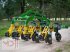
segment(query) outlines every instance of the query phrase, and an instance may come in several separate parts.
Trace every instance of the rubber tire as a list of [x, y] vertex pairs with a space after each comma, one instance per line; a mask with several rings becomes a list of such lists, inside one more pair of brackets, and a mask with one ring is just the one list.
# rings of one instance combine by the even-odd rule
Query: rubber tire
[[39, 37], [37, 36], [35, 40], [36, 44], [37, 43], [41, 42], [39, 41]]
[[55, 33], [55, 35], [57, 42], [60, 42], [61, 38], [61, 34], [59, 33]]
[[45, 43], [49, 42], [48, 41], [47, 39], [48, 37], [45, 38]]
[[10, 37], [8, 32], [6, 32], [5, 35], [5, 37]]
[[34, 42], [39, 43], [39, 37], [37, 33], [35, 31], [34, 34], [32, 36], [32, 41], [36, 41]]
[[24, 39], [24, 35], [22, 33], [21, 35], [21, 39], [23, 40]]
[[13, 40], [14, 38], [19, 37], [19, 33], [17, 32], [13, 32], [12, 35]]
[[45, 39], [46, 44], [48, 42], [50, 44], [52, 44], [52, 35], [48, 34], [48, 35]]
[[44, 37], [40, 35], [39, 36], [39, 40], [44, 41]]
[[27, 41], [28, 41], [28, 37], [25, 37], [24, 34], [21, 34], [21, 39]]
[[30, 36], [30, 34], [27, 34], [28, 38], [31, 39]]
[[27, 41], [29, 40], [29, 37], [27, 36], [26, 35], [24, 40]]
[[36, 37], [33, 33], [32, 37], [32, 41], [35, 41]]

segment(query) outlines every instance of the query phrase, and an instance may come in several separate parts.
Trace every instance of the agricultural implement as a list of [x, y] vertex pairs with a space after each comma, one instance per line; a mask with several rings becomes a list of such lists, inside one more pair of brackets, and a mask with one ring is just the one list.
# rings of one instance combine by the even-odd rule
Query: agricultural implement
[[17, 38], [22, 37], [20, 38], [26, 41], [29, 41], [27, 40], [32, 39], [32, 41], [38, 42], [37, 43], [41, 41], [45, 41], [46, 43], [49, 42], [47, 43], [52, 44], [52, 32], [55, 31], [56, 32], [55, 35], [57, 41], [59, 42], [61, 39], [61, 34], [57, 31], [60, 30], [60, 25], [57, 23], [54, 24], [54, 26], [52, 26], [50, 20], [48, 19], [44, 16], [42, 16], [42, 15], [31, 10], [27, 11], [26, 13], [22, 14], [18, 17], [14, 17], [12, 20], [12, 23], [10, 27], [6, 33], [5, 34], [6, 38], [7, 37]]

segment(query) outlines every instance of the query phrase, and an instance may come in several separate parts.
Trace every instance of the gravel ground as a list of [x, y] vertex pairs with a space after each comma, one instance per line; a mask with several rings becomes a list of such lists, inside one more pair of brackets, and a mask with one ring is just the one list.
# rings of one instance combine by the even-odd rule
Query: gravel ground
[[[15, 42], [17, 42], [16, 47], [12, 42], [16, 41], [11, 38], [4, 38], [1, 40], [0, 41], [0, 52], [53, 52], [54, 48], [55, 50], [56, 48], [61, 46], [65, 43], [69, 41], [70, 41], [70, 28], [67, 29], [62, 29], [58, 32], [60, 32], [62, 36], [62, 38], [61, 42], [57, 42], [55, 38], [54, 31], [52, 36], [53, 40], [53, 44], [52, 45], [48, 45], [50, 44], [43, 42], [45, 41], [42, 41], [39, 43], [32, 42], [32, 40], [26, 41], [20, 39], [17, 41]], [[7, 40], [9, 43], [9, 44], [6, 42]], [[10, 40], [11, 40], [11, 41], [10, 42]]]

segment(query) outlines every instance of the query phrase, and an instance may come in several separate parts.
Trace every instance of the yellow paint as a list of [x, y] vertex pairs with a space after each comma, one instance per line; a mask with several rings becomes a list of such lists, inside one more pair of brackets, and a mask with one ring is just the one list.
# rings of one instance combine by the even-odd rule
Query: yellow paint
[[14, 24], [11, 24], [10, 28], [8, 30], [10, 37], [15, 27]]

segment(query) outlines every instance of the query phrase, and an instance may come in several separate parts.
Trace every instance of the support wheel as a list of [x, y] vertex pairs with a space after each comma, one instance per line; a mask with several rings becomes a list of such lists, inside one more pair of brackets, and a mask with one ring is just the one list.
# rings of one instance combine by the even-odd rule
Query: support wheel
[[39, 43], [39, 37], [36, 31], [35, 31], [32, 37], [32, 41], [36, 41], [34, 42]]
[[46, 44], [48, 42], [50, 44], [52, 44], [52, 37], [49, 33], [48, 35], [45, 39]]
[[37, 44], [38, 42], [39, 44], [39, 37], [37, 35], [35, 40]]
[[27, 34], [28, 38], [31, 39], [30, 36], [32, 34]]
[[19, 37], [19, 33], [17, 32], [13, 32], [12, 35], [13, 40], [14, 39]]
[[44, 37], [41, 35], [39, 35], [39, 40], [44, 41]]
[[33, 33], [32, 40], [33, 41], [35, 41], [36, 38], [34, 34]]
[[5, 35], [6, 37], [10, 37], [9, 34], [9, 32], [6, 32]]
[[27, 41], [28, 41], [28, 37], [26, 36], [23, 35], [25, 34], [21, 34], [21, 39]]
[[55, 35], [57, 42], [60, 42], [61, 38], [61, 34], [59, 33], [55, 33]]

